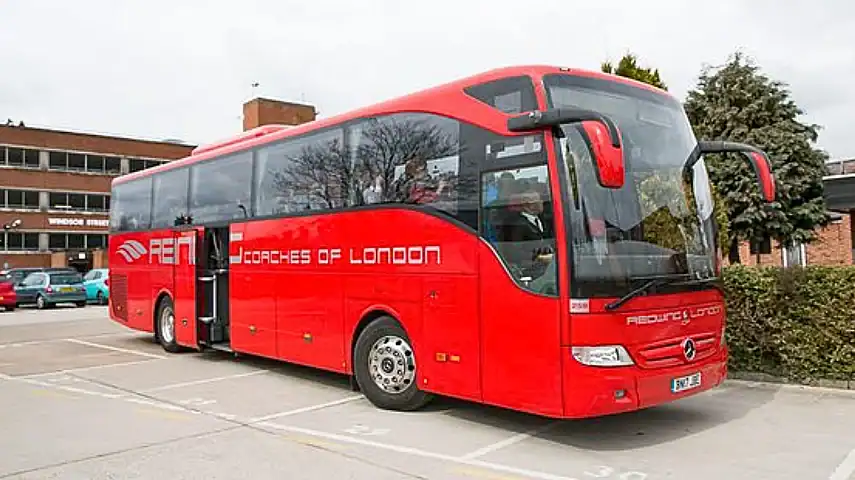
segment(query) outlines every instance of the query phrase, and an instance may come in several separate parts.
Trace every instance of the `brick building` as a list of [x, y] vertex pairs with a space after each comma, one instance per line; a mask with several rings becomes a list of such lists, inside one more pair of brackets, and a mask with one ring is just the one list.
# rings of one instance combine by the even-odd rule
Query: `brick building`
[[[72, 266], [83, 271], [107, 266], [106, 254], [111, 182], [114, 177], [144, 169], [189, 155], [195, 146], [171, 141], [155, 141], [30, 127], [8, 123], [0, 126], [0, 227], [0, 269], [29, 266]], [[255, 99], [244, 104], [244, 130], [271, 123], [294, 125], [315, 119], [315, 107], [266, 99]]]
[[[759, 264], [773, 266], [800, 265], [855, 265], [855, 228], [853, 228], [853, 215], [855, 215], [855, 159], [834, 160], [827, 164], [828, 175], [823, 178], [825, 200], [832, 219], [831, 223], [818, 231], [818, 239], [807, 245], [800, 245], [783, 252], [774, 242], [770, 242], [760, 248]], [[740, 259], [744, 265], [758, 265], [758, 250], [746, 242], [740, 247]]]

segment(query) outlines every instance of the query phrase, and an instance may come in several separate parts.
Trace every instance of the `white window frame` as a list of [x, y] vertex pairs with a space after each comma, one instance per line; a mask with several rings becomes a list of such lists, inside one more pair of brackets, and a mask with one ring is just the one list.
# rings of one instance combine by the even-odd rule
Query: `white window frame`
[[791, 266], [788, 261], [789, 256], [788, 252], [792, 251], [792, 249], [797, 249], [799, 258], [798, 263], [794, 266], [799, 266], [803, 267], [807, 265], [806, 250], [804, 243], [799, 243], [791, 247], [785, 247], [781, 249], [782, 261], [783, 267], [789, 267]]

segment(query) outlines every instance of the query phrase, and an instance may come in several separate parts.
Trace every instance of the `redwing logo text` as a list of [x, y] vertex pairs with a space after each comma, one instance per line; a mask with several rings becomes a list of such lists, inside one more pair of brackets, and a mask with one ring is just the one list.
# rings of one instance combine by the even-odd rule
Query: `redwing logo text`
[[719, 305], [708, 306], [677, 310], [663, 313], [630, 316], [626, 318], [627, 325], [645, 325], [672, 322], [679, 322], [685, 325], [696, 319], [709, 316], [714, 316], [720, 314], [724, 309]]
[[281, 264], [288, 265], [334, 265], [343, 263], [354, 265], [414, 265], [441, 264], [441, 248], [437, 246], [409, 246], [405, 247], [371, 247], [343, 249], [335, 248], [276, 250], [245, 249], [240, 246], [237, 254], [230, 256], [230, 264], [277, 265]]

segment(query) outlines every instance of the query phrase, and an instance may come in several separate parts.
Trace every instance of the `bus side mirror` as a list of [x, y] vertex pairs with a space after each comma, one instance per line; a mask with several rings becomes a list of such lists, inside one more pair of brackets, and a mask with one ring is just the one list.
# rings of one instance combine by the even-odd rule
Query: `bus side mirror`
[[741, 153], [747, 157], [755, 172], [757, 179], [758, 185], [766, 202], [771, 202], [775, 200], [776, 196], [776, 187], [774, 177], [768, 157], [762, 150], [747, 144], [734, 142], [718, 141], [699, 141], [700, 154], [714, 153], [737, 152]]
[[526, 132], [542, 128], [574, 123], [581, 123], [591, 143], [591, 149], [596, 165], [598, 183], [605, 188], [621, 188], [624, 183], [625, 169], [623, 159], [623, 149], [619, 130], [613, 120], [606, 115], [590, 110], [571, 107], [561, 107], [545, 110], [538, 110], [511, 117], [507, 120], [507, 129], [512, 132]]
[[582, 125], [591, 143], [591, 149], [596, 168], [598, 183], [605, 188], [618, 189], [624, 186], [625, 170], [622, 143], [618, 137], [617, 141], [610, 136], [615, 134], [620, 135], [616, 127], [611, 134], [604, 123], [594, 120], [582, 121]]

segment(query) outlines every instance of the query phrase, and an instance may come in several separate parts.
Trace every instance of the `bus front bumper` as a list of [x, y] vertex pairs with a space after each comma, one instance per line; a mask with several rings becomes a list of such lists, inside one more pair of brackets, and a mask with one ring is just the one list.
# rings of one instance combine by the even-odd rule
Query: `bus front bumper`
[[566, 418], [582, 418], [609, 415], [652, 407], [695, 395], [719, 386], [727, 377], [727, 350], [725, 346], [715, 355], [701, 362], [668, 368], [646, 370], [635, 366], [611, 368], [594, 367], [583, 365], [574, 359], [569, 348], [565, 348], [564, 369], [564, 402]]

